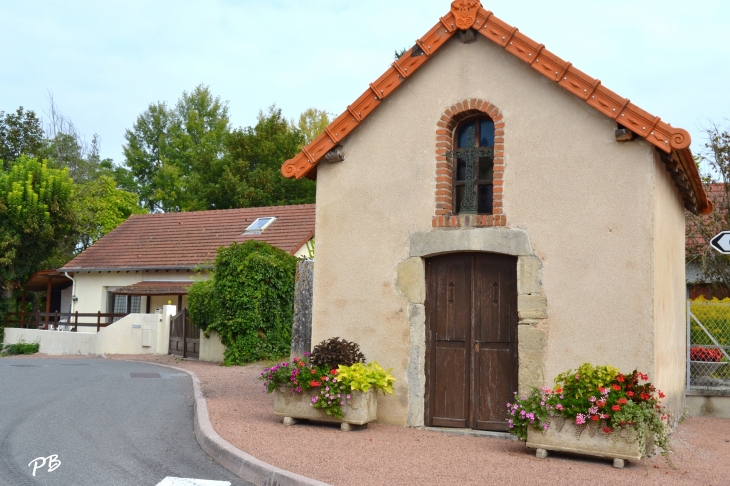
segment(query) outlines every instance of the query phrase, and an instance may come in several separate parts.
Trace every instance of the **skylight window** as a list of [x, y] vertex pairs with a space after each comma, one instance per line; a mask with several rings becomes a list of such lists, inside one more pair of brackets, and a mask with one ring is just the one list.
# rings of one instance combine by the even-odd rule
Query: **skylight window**
[[269, 226], [276, 220], [276, 217], [266, 217], [262, 218], [257, 218], [252, 224], [248, 226], [244, 232], [244, 234], [261, 234]]

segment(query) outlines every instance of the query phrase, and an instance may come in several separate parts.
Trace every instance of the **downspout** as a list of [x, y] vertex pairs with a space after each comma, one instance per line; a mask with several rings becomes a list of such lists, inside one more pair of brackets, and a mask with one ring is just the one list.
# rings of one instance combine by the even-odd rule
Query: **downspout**
[[68, 279], [72, 280], [72, 293], [70, 311], [71, 315], [74, 311], [74, 306], [76, 297], [75, 294], [75, 288], [76, 284], [75, 279], [69, 276], [68, 272], [64, 272], [64, 274]]

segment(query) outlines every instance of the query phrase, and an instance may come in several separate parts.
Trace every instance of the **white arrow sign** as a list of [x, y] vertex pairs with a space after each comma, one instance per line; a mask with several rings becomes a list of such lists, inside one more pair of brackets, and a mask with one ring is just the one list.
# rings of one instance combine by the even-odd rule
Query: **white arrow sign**
[[730, 254], [730, 231], [724, 231], [714, 236], [710, 243], [713, 248], [719, 252], [723, 254]]

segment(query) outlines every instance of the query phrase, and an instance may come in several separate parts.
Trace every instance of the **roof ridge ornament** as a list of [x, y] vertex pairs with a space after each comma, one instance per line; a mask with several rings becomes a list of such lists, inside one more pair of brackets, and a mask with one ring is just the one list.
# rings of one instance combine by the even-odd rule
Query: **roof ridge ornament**
[[477, 14], [481, 8], [480, 0], [454, 0], [451, 5], [451, 13], [454, 15], [457, 27], [461, 30], [468, 30], [473, 26], [476, 20]]

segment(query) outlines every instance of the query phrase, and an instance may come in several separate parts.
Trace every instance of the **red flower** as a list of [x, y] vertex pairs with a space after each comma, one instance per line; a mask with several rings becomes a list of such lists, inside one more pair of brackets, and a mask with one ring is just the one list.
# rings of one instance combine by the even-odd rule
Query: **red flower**
[[604, 433], [609, 434], [611, 431], [612, 430], [608, 427], [607, 426], [603, 427], [603, 429]]
[[596, 406], [598, 406], [600, 408], [605, 407], [606, 403], [605, 401], [598, 401], [597, 403], [596, 401]]
[[304, 362], [300, 361], [299, 361], [298, 365], [299, 367], [303, 367], [304, 366]]
[[330, 369], [330, 374], [335, 375], [337, 375], [338, 371], [336, 369], [332, 369], [331, 371]]
[[311, 381], [310, 382], [310, 386], [314, 387], [318, 387], [322, 384], [321, 383], [313, 380]]
[[311, 374], [315, 374], [316, 372], [316, 370], [312, 369], [311, 372]]
[[621, 390], [621, 386], [617, 384], [613, 384], [612, 387], [612, 389], [617, 391]]
[[620, 411], [621, 408], [620, 405], [614, 405], [610, 408], [614, 411]]
[[650, 397], [651, 396], [645, 393], [640, 393], [640, 398], [643, 400], [648, 400]]
[[648, 374], [640, 373], [639, 374], [642, 380], [646, 381], [647, 379], [648, 381]]
[[618, 401], [619, 404], [625, 404], [627, 403], [627, 399], [623, 398], [620, 398]]
[[632, 397], [634, 396], [634, 392], [630, 391], [629, 390], [626, 394], [628, 395], [626, 396]]
[[597, 421], [599, 420], [599, 416], [597, 415], [593, 415], [592, 417], [591, 415], [591, 420], [593, 421]]
[[559, 394], [562, 393], [563, 390], [562, 387], [558, 387], [557, 389], [556, 387], [555, 393]]
[[321, 380], [324, 381], [326, 380], [326, 376], [321, 376]]
[[625, 381], [624, 375], [620, 374], [617, 376], [617, 380], [622, 383]]
[[658, 392], [659, 398], [665, 398], [666, 395], [661, 391]]

